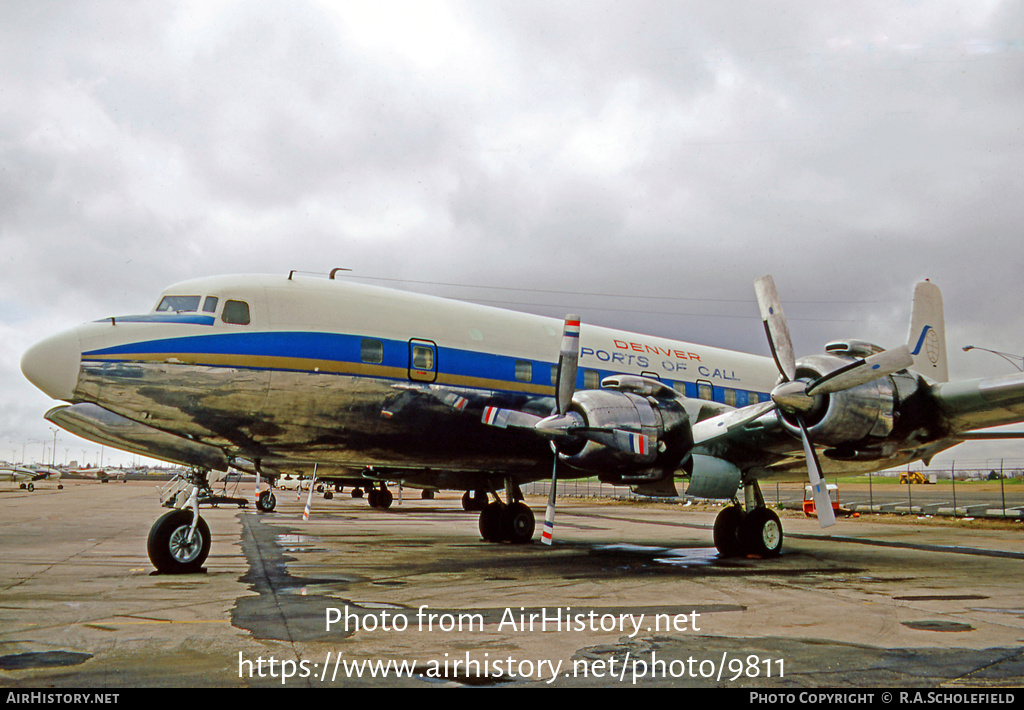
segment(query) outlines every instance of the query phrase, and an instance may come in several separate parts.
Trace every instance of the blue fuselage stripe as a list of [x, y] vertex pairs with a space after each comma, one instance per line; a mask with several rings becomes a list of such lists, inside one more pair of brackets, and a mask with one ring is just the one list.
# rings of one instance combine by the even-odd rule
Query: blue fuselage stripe
[[[325, 363], [346, 366], [376, 366], [382, 370], [407, 371], [409, 367], [409, 342], [356, 335], [300, 331], [275, 331], [250, 333], [226, 333], [147, 340], [84, 352], [82, 359], [107, 362], [145, 360], [157, 354], [203, 364], [205, 355], [222, 367], [226, 358], [230, 358], [230, 366], [247, 369], [311, 371]], [[526, 386], [552, 388], [551, 377], [553, 362], [444, 347], [437, 347], [435, 362], [438, 375], [506, 384], [510, 391]], [[369, 362], [362, 359], [363, 340], [372, 340], [382, 344], [380, 362]], [[757, 402], [759, 393], [730, 387], [737, 395], [736, 406]], [[596, 371], [600, 379], [623, 371], [580, 367], [576, 388], [583, 388], [585, 370]], [[698, 398], [697, 383], [676, 380], [676, 387], [688, 397]], [[523, 379], [523, 370], [517, 363], [530, 362], [532, 373], [529, 381]], [[724, 386], [715, 384], [714, 399], [722, 402]], [[267, 358], [282, 359], [282, 366], [267, 365]]]

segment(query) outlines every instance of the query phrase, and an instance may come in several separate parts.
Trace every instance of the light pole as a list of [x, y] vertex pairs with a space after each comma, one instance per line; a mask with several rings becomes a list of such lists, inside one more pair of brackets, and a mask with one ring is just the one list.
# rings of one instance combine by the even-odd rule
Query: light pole
[[56, 445], [57, 439], [57, 435], [60, 430], [56, 427], [48, 427], [53, 431], [54, 437], [54, 442], [52, 452], [52, 459], [51, 466], [55, 468]]
[[996, 354], [1009, 362], [1019, 371], [1024, 372], [1024, 356], [999, 351], [977, 346], [968, 345], [963, 347], [963, 351], [980, 350]]

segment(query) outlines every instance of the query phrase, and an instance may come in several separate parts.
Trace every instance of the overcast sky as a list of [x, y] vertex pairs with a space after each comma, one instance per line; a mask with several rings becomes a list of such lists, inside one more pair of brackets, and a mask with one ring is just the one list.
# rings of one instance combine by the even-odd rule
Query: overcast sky
[[[41, 415], [53, 404], [20, 374], [19, 357], [32, 342], [83, 321], [151, 309], [161, 288], [178, 280], [211, 274], [347, 268], [368, 281], [560, 316], [577, 310], [588, 322], [767, 354], [751, 286], [756, 277], [772, 272], [786, 307], [798, 353], [814, 353], [833, 337], [863, 337], [891, 347], [905, 339], [914, 282], [928, 277], [944, 290], [952, 378], [1007, 373], [1014, 368], [992, 354], [960, 351], [966, 343], [1024, 354], [1024, 246], [1024, 4], [992, 0], [832, 3], [814, 2], [357, 2], [0, 2], [0, 393], [0, 459], [38, 456], [53, 437]], [[58, 461], [97, 448], [63, 432], [57, 444]], [[957, 458], [987, 455], [993, 450], [959, 447]]]

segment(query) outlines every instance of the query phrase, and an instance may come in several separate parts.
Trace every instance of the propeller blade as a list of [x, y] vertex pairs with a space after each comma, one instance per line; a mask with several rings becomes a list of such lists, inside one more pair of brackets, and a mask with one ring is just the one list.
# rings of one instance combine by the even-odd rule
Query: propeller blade
[[501, 428], [534, 428], [543, 418], [529, 413], [492, 406], [488, 406], [484, 408], [481, 420], [484, 424]]
[[821, 528], [830, 527], [836, 523], [835, 515], [825, 482], [821, 475], [820, 464], [815, 450], [811, 442], [805, 425], [802, 419], [798, 418], [798, 422], [801, 430], [801, 436], [805, 453], [809, 480], [813, 492], [816, 510]]
[[557, 451], [554, 454], [554, 460], [551, 484], [549, 492], [541, 538], [543, 544], [551, 545], [553, 540], [553, 535], [556, 500], [557, 472], [558, 456]]
[[313, 477], [310, 483], [309, 492], [303, 515], [303, 520], [308, 521], [310, 516], [311, 508], [311, 503], [315, 486], [317, 469], [317, 464], [314, 462], [314, 468]]
[[580, 318], [576, 315], [567, 315], [564, 322], [563, 335], [561, 342], [556, 383], [556, 412], [563, 415], [567, 412], [575, 389], [579, 354]]
[[767, 275], [756, 280], [754, 285], [756, 297], [773, 357], [780, 372], [786, 381], [794, 380], [796, 371], [795, 356], [791, 338], [776, 287], [771, 276]]
[[732, 430], [743, 426], [769, 412], [774, 410], [777, 406], [773, 400], [769, 402], [762, 402], [737, 409], [700, 421], [693, 425], [691, 430], [695, 446], [727, 434]]
[[860, 385], [910, 367], [913, 363], [914, 359], [907, 344], [878, 353], [827, 374], [809, 385], [807, 389], [808, 395], [833, 393]]

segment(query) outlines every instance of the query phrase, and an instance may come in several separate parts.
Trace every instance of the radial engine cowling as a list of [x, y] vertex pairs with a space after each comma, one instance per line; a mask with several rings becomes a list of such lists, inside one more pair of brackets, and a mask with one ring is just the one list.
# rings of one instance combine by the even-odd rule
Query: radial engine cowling
[[[655, 481], [671, 475], [691, 451], [693, 443], [688, 415], [676, 399], [647, 396], [617, 390], [602, 389], [576, 391], [569, 411], [582, 417], [584, 424], [590, 431], [586, 438], [580, 436], [575, 445], [558, 446], [561, 459], [574, 467], [595, 472], [601, 481], [613, 483], [635, 483]], [[624, 432], [644, 434], [645, 446], [639, 451], [613, 444], [617, 437], [621, 442]]]
[[[814, 395], [814, 408], [802, 415], [811, 439], [815, 443], [839, 447], [884, 438], [892, 432], [895, 421], [895, 388], [890, 375], [852, 388], [829, 394]], [[800, 359], [797, 363], [796, 379], [811, 382], [824, 375], [855, 362], [855, 358], [841, 355], [827, 354]], [[800, 430], [796, 417], [780, 408], [780, 417], [785, 427], [796, 436], [800, 437]]]

